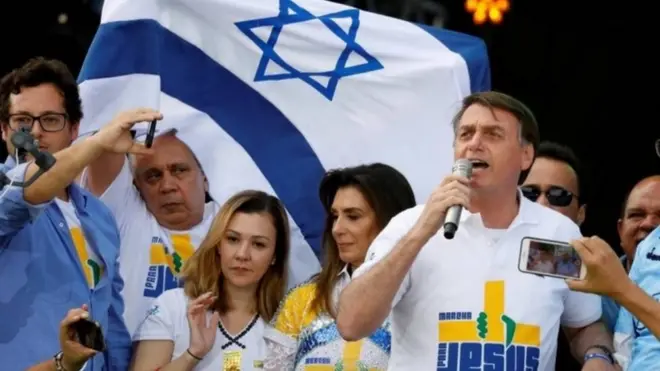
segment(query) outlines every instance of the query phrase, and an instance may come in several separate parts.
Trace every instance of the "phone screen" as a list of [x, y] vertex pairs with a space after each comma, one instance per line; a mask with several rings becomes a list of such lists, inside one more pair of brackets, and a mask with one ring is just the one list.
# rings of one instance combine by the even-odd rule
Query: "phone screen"
[[539, 240], [529, 239], [529, 245], [526, 266], [525, 270], [534, 273], [558, 276], [575, 279], [579, 279], [582, 268], [582, 261], [574, 248], [567, 244], [551, 242]]

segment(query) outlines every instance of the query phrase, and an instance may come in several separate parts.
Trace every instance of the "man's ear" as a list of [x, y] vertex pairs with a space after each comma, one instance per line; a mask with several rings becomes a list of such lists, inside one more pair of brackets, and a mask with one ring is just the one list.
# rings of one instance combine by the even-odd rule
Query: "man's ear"
[[79, 122], [72, 122], [70, 123], [71, 127], [71, 141], [72, 143], [78, 138], [80, 125], [79, 126]]
[[4, 142], [9, 142], [9, 126], [7, 123], [3, 122], [0, 123], [0, 128], [2, 132], [2, 140], [6, 141]]
[[521, 159], [522, 171], [526, 171], [530, 169], [534, 161], [535, 153], [534, 149], [532, 145], [533, 144], [524, 144], [523, 147], [521, 155]]
[[584, 204], [579, 207], [577, 218], [577, 222], [578, 226], [581, 226], [584, 221], [586, 217], [586, 212], [587, 206], [588, 205]]

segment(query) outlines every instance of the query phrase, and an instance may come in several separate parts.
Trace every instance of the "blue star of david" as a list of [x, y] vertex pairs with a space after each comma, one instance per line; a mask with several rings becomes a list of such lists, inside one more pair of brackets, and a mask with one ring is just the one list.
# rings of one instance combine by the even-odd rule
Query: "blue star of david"
[[[356, 41], [356, 37], [360, 22], [358, 9], [348, 9], [333, 13], [320, 16], [316, 16], [290, 0], [280, 0], [278, 16], [244, 21], [234, 23], [240, 30], [261, 49], [263, 53], [254, 78], [254, 82], [267, 81], [276, 81], [290, 79], [300, 79], [318, 91], [329, 100], [333, 99], [339, 80], [345, 77], [370, 72], [384, 68], [382, 64], [373, 56], [365, 51]], [[274, 48], [284, 26], [297, 23], [310, 21], [319, 19], [328, 29], [346, 44], [335, 65], [334, 70], [319, 72], [303, 72], [294, 68], [276, 53]], [[253, 29], [266, 26], [273, 26], [268, 41], [264, 41], [254, 33]], [[348, 67], [347, 62], [351, 53], [356, 53], [363, 58], [364, 63]], [[276, 63], [285, 71], [281, 73], [266, 74], [266, 70], [269, 63]], [[348, 32], [344, 31], [334, 20], [343, 18], [351, 21]], [[328, 78], [326, 86], [313, 77], [323, 77]]]

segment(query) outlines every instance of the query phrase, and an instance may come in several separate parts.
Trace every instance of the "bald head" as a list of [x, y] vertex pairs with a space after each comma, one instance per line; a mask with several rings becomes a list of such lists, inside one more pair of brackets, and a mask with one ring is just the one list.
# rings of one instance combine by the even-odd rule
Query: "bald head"
[[173, 230], [188, 230], [202, 221], [207, 187], [205, 178], [199, 163], [189, 147], [172, 133], [159, 136], [154, 141], [152, 146], [153, 154], [145, 156], [137, 156], [131, 159], [133, 167], [135, 183], [148, 209], [154, 216], [161, 226]]
[[655, 175], [643, 179], [634, 186], [626, 198], [623, 207], [621, 217], [618, 222], [618, 232], [621, 242], [621, 246], [631, 262], [637, 246], [656, 226], [660, 224], [660, 175]]

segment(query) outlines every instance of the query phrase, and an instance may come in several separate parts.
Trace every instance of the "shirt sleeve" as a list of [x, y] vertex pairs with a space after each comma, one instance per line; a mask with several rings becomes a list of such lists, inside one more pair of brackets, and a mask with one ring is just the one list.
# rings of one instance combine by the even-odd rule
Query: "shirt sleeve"
[[[602, 315], [602, 304], [600, 296], [569, 290], [564, 302], [564, 311], [561, 317], [561, 325], [571, 328], [581, 328], [589, 325], [599, 320]], [[567, 219], [560, 224], [555, 239], [559, 241], [571, 242], [582, 237], [579, 227], [574, 223]]]
[[133, 341], [136, 342], [146, 340], [169, 340], [174, 341], [176, 335], [175, 324], [177, 308], [187, 305], [185, 299], [180, 297], [178, 292], [182, 289], [174, 289], [166, 291], [162, 294], [154, 301], [143, 322], [141, 323], [133, 336]]
[[31, 204], [24, 199], [24, 189], [14, 184], [25, 182], [25, 174], [29, 163], [25, 163], [17, 166], [10, 170], [6, 174], [11, 183], [0, 190], [0, 238], [9, 237], [23, 228], [25, 224], [34, 221], [45, 209], [52, 201], [36, 205]]
[[[146, 207], [133, 183], [133, 177], [132, 172], [128, 158], [125, 158], [124, 163], [116, 178], [99, 198], [111, 211], [116, 220], [121, 233], [134, 222], [136, 217], [147, 212]], [[87, 179], [86, 170], [81, 177], [80, 183], [87, 189], [86, 183]]]
[[[403, 237], [410, 231], [420, 214], [422, 205], [411, 209], [404, 211], [393, 218], [372, 243], [369, 248], [364, 262], [353, 274], [353, 279], [364, 275], [386, 257]], [[399, 303], [411, 286], [410, 272], [407, 272], [392, 302], [392, 309]]]

